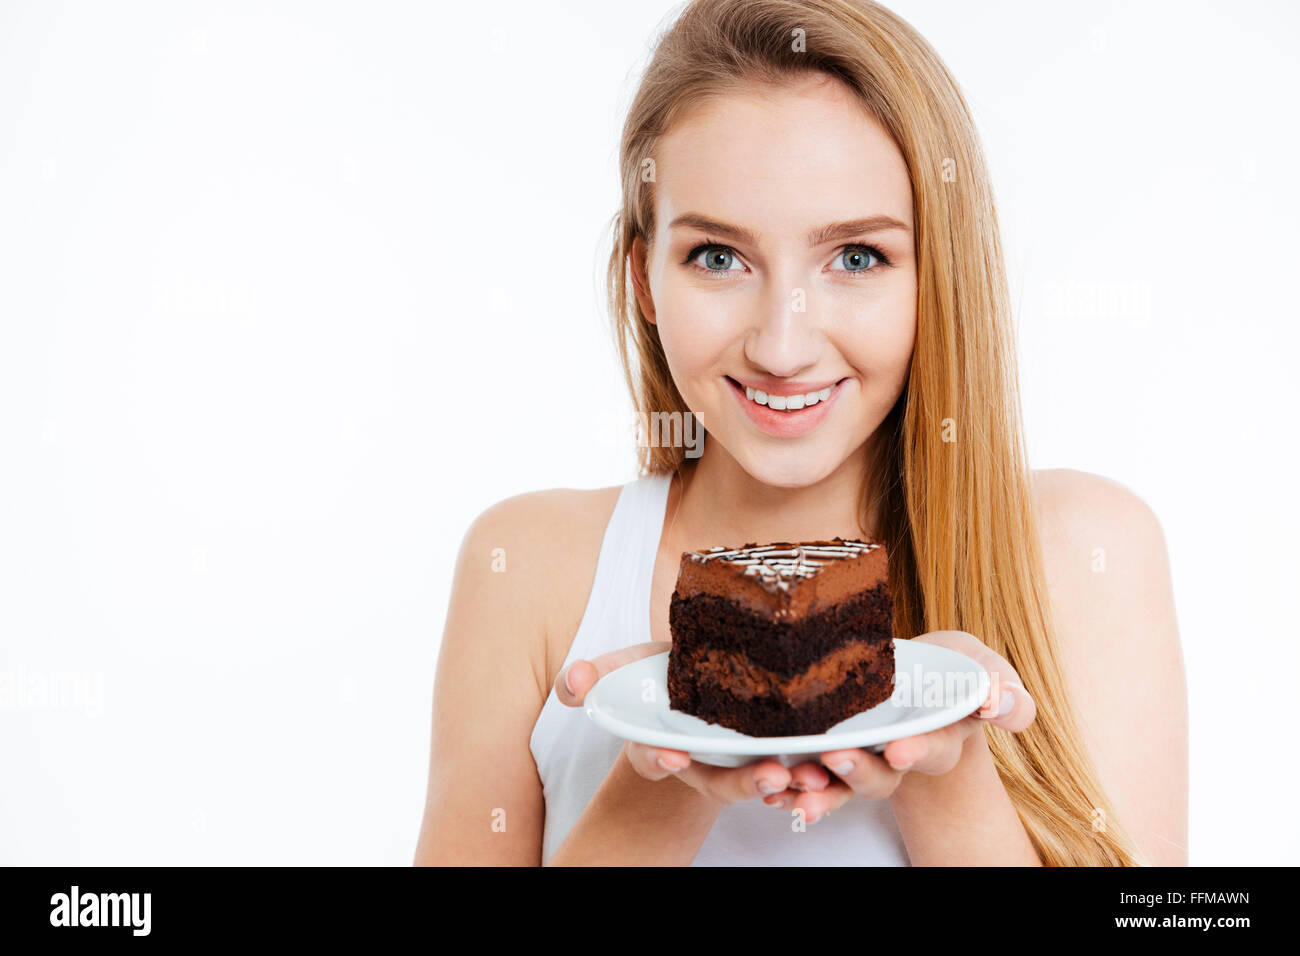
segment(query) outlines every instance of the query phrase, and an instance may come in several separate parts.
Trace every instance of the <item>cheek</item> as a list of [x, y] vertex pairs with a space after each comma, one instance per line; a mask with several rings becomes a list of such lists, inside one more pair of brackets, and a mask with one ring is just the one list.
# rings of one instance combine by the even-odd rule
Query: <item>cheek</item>
[[702, 301], [700, 296], [681, 289], [664, 288], [655, 296], [659, 336], [671, 369], [677, 378], [708, 370], [718, 363], [735, 337], [735, 327], [725, 303], [713, 300]]
[[874, 381], [880, 384], [901, 382], [907, 374], [915, 344], [916, 322], [916, 297], [914, 287], [900, 289], [897, 293], [874, 303], [868, 308], [859, 307], [844, 326], [853, 328], [853, 334], [843, 343], [844, 353], [851, 363], [867, 375], [869, 384]]
[[913, 312], [897, 322], [891, 323], [881, 336], [882, 346], [882, 359], [887, 370], [897, 376], [904, 376], [909, 368], [915, 344], [915, 316]]

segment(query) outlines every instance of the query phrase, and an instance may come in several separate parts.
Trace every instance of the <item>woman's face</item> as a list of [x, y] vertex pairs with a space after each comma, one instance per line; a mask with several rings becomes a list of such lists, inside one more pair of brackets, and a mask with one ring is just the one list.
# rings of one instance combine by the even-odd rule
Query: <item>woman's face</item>
[[904, 161], [893, 141], [839, 81], [816, 74], [789, 87], [752, 87], [743, 94], [707, 99], [670, 129], [654, 158], [655, 232], [648, 249], [635, 244], [632, 259], [638, 299], [658, 329], [676, 387], [710, 434], [755, 479], [774, 486], [801, 487], [821, 481], [863, 446], [895, 403], [906, 383], [915, 336], [916, 296], [911, 185]]

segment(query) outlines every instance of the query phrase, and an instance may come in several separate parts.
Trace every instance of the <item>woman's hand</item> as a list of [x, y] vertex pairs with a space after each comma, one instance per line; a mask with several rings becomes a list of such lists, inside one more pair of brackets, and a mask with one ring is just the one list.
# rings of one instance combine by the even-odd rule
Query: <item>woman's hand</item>
[[[722, 806], [770, 795], [820, 791], [830, 784], [831, 778], [826, 769], [814, 760], [789, 769], [774, 760], [764, 760], [738, 768], [725, 768], [692, 762], [686, 752], [626, 741], [623, 749], [630, 763], [642, 777], [654, 781], [673, 775]], [[591, 660], [576, 660], [558, 674], [554, 686], [557, 699], [569, 706], [580, 706], [591, 687], [605, 674], [637, 659], [668, 651], [670, 642], [656, 641], [632, 646], [601, 655]]]
[[806, 821], [811, 823], [843, 805], [855, 795], [873, 799], [891, 797], [908, 771], [936, 775], [950, 771], [961, 757], [964, 741], [987, 721], [1016, 733], [1025, 730], [1035, 718], [1036, 707], [1013, 667], [973, 635], [959, 631], [935, 631], [912, 639], [952, 649], [980, 663], [992, 677], [990, 696], [980, 709], [954, 723], [929, 733], [893, 740], [879, 756], [864, 749], [835, 750], [821, 754], [822, 763], [835, 774], [830, 783], [815, 793], [799, 793], [794, 788], [765, 798], [765, 804], [784, 809], [802, 808]]

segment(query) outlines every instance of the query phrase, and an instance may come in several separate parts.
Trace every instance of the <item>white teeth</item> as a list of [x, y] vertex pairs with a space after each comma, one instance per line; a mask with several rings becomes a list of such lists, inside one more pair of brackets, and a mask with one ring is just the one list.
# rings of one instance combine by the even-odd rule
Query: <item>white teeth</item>
[[830, 386], [820, 390], [800, 395], [784, 396], [770, 395], [760, 390], [746, 386], [745, 393], [748, 399], [776, 410], [798, 410], [811, 406], [828, 399], [835, 386]]

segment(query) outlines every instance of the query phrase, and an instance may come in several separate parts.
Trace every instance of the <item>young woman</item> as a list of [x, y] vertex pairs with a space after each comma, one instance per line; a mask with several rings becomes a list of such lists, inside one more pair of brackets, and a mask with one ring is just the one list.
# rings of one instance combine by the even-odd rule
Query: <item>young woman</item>
[[[927, 42], [893, 13], [865, 0], [697, 0], [661, 39], [628, 115], [621, 143], [622, 200], [609, 267], [611, 306], [627, 378], [638, 412], [693, 412], [708, 430], [703, 456], [687, 458], [684, 447], [643, 446], [643, 478], [618, 488], [533, 492], [494, 505], [473, 522], [460, 552], [436, 678], [428, 794], [417, 864], [546, 864], [1185, 865], [1187, 858], [1187, 719], [1182, 665], [1163, 533], [1149, 508], [1120, 484], [1082, 472], [1029, 472], [1022, 447], [1010, 309], [991, 185], [968, 109], [954, 81]], [[980, 661], [1008, 693], [954, 726], [891, 742], [880, 756], [860, 749], [820, 754], [789, 770], [773, 760], [731, 770], [691, 763], [685, 753], [624, 742], [595, 727], [578, 705], [601, 673], [670, 644], [667, 610], [682, 551], [748, 542], [836, 537], [875, 539], [888, 545], [896, 637], [944, 644]], [[796, 809], [811, 825], [791, 826]]]

